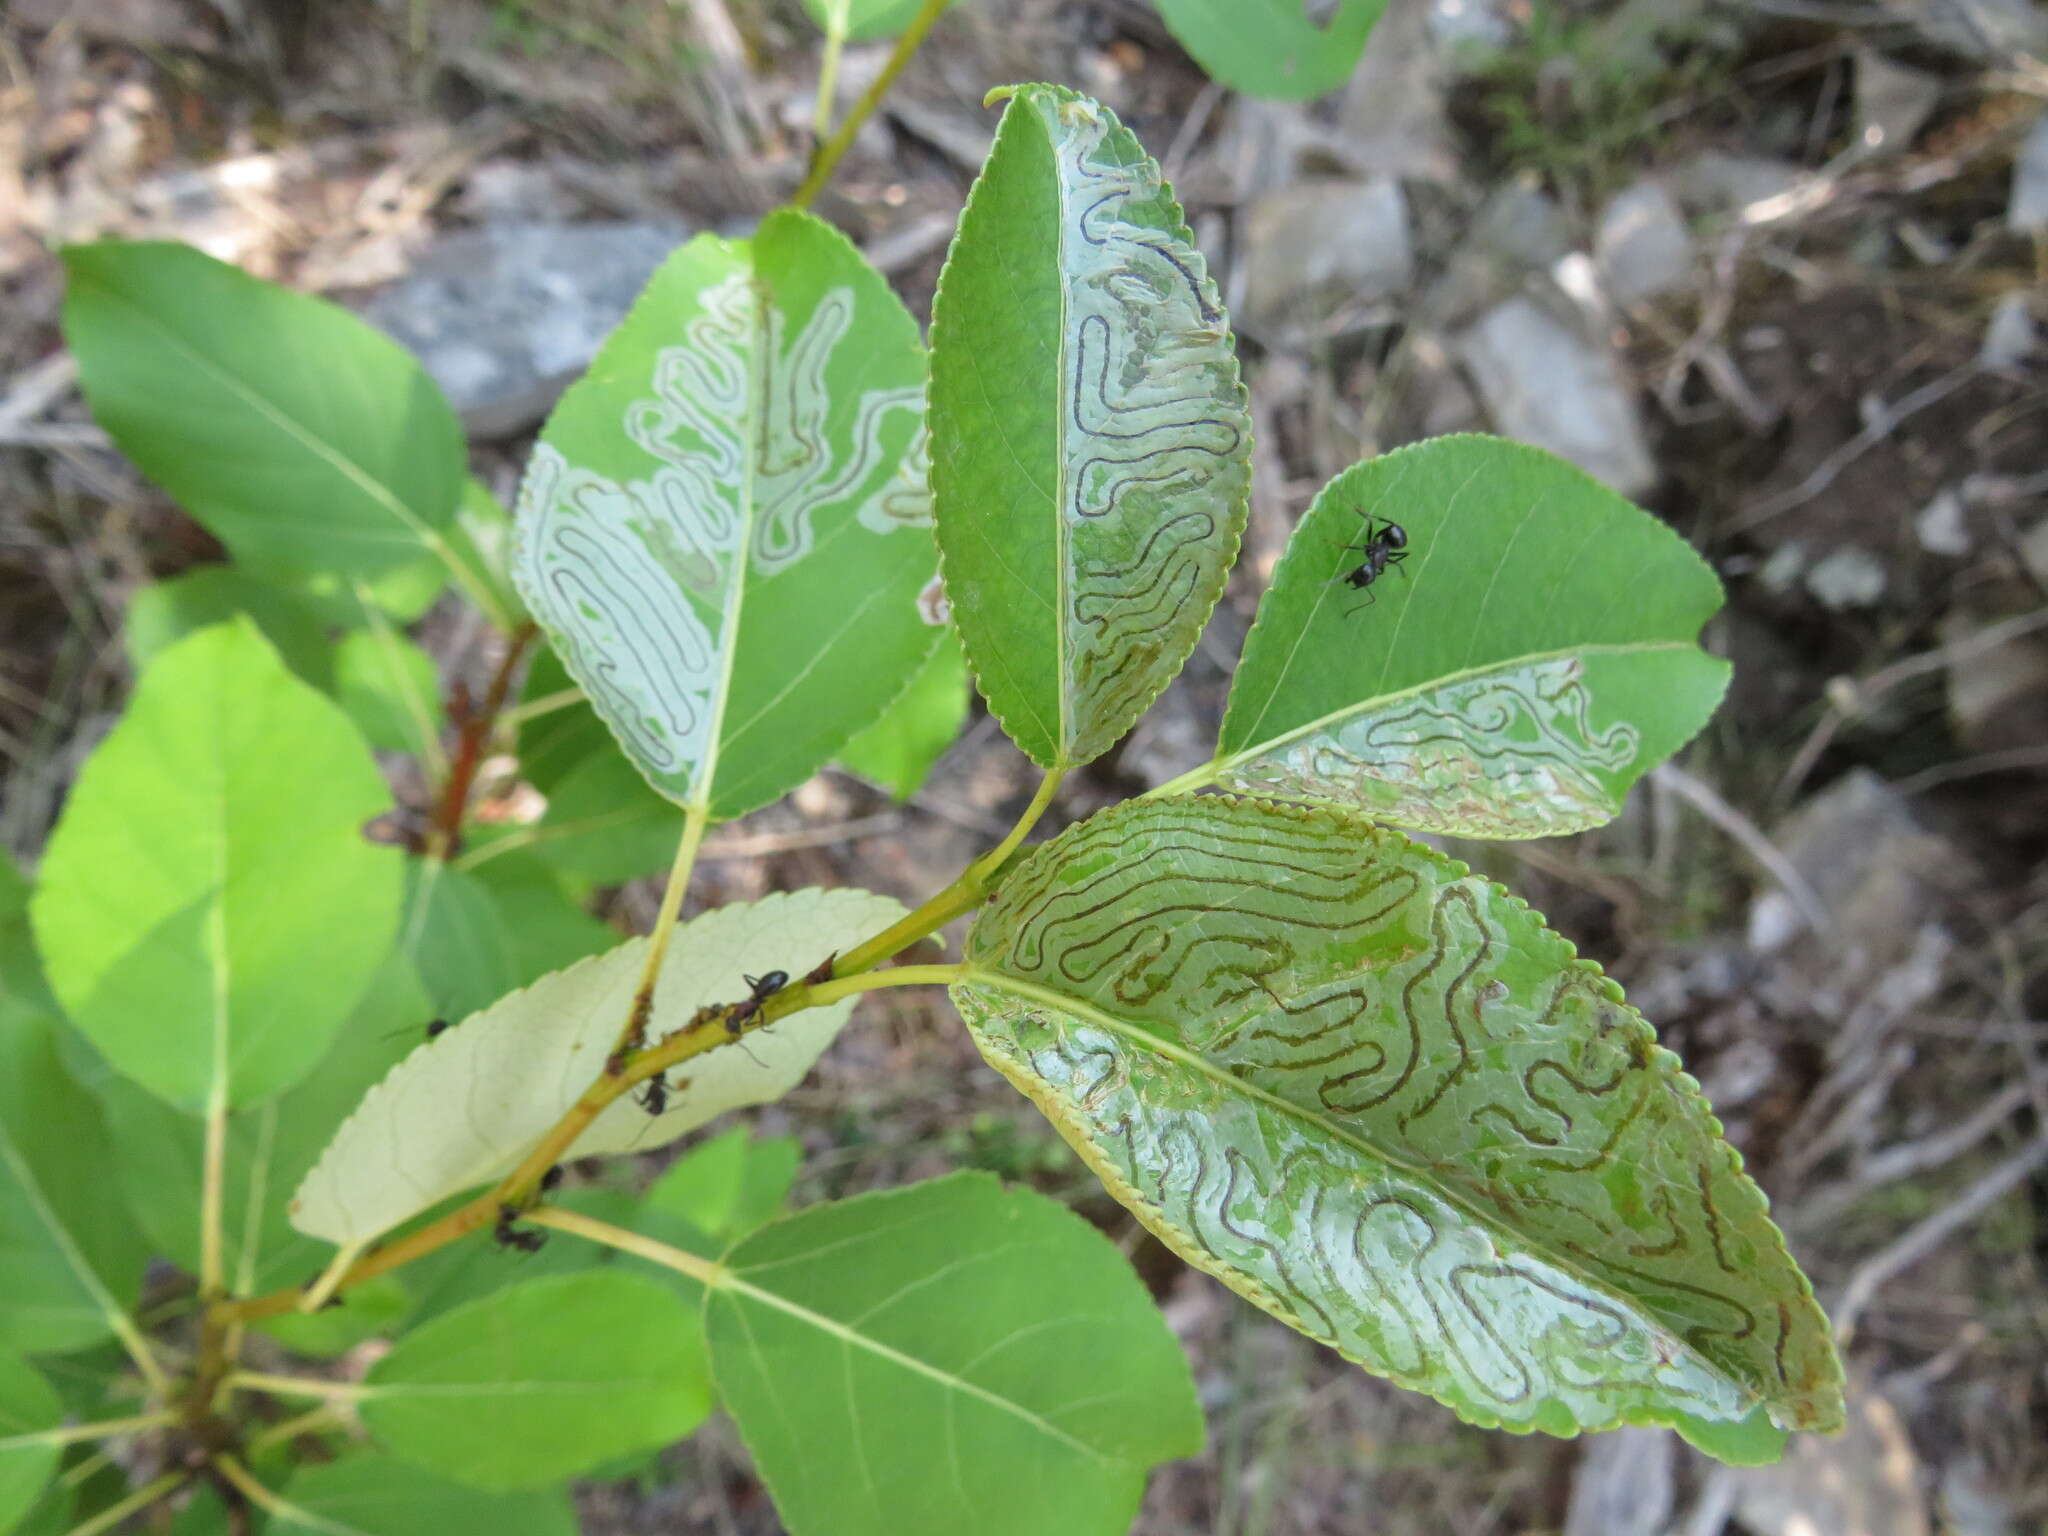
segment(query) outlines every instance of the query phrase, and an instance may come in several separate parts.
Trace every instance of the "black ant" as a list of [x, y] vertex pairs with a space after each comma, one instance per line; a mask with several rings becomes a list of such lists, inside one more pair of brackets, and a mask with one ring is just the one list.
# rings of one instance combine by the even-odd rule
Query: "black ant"
[[758, 977], [743, 974], [743, 979], [751, 991], [749, 998], [732, 1009], [725, 1017], [727, 1031], [736, 1036], [742, 1032], [747, 1022], [757, 1014], [765, 1001], [788, 984], [789, 978], [787, 971], [775, 970]]
[[646, 1080], [643, 1091], [637, 1101], [650, 1116], [657, 1117], [665, 1112], [669, 1090], [665, 1073], [658, 1073]]
[[515, 1248], [529, 1255], [538, 1252], [546, 1241], [546, 1234], [516, 1225], [522, 1213], [518, 1207], [509, 1203], [500, 1204], [498, 1218], [493, 1230], [494, 1239], [501, 1247]]
[[[1348, 550], [1362, 550], [1365, 558], [1353, 568], [1332, 580], [1340, 580], [1357, 590], [1365, 591], [1389, 568], [1398, 567], [1408, 557], [1404, 550], [1409, 540], [1405, 530], [1399, 523], [1360, 512], [1367, 521], [1367, 539], [1365, 543], [1344, 546]], [[1351, 610], [1352, 614], [1376, 602], [1376, 597], [1368, 591], [1365, 603]]]

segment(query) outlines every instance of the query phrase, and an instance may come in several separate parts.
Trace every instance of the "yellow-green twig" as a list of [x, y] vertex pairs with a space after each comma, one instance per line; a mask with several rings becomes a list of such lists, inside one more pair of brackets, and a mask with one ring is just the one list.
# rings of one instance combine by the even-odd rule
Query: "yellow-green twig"
[[951, 0], [926, 0], [898, 41], [883, 69], [853, 107], [831, 138], [819, 147], [807, 177], [791, 199], [792, 206], [806, 209], [828, 182], [834, 170], [862, 126], [883, 99], [897, 77], [917, 51], [927, 33]]

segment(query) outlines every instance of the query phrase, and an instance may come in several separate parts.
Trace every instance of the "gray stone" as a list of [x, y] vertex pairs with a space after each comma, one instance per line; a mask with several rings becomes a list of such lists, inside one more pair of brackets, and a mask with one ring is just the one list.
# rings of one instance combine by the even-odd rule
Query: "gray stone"
[[2017, 54], [2040, 51], [2048, 45], [2048, 18], [2032, 0], [1892, 0], [1901, 20], [1913, 23], [1925, 38], [1979, 63], [2008, 62]]
[[1973, 544], [1965, 517], [1965, 502], [1959, 491], [1952, 487], [1945, 487], [1934, 496], [1915, 517], [1915, 535], [1921, 547], [1930, 553], [1947, 557], [1960, 557], [1968, 554]]
[[1851, 1393], [1846, 1427], [1839, 1436], [1799, 1435], [1792, 1438], [1785, 1459], [1774, 1466], [1736, 1469], [1738, 1518], [1756, 1536], [1926, 1536], [1930, 1529], [1912, 1444], [1891, 1405], [1873, 1391]]
[[1430, 34], [1427, 11], [1419, 5], [1390, 5], [1370, 34], [1364, 53], [1346, 86], [1339, 108], [1338, 125], [1357, 162], [1385, 175], [1453, 184], [1459, 176], [1459, 152], [1445, 111], [1446, 70]]
[[1659, 182], [1645, 178], [1618, 192], [1602, 211], [1595, 237], [1595, 256], [1609, 297], [1625, 305], [1648, 299], [1684, 284], [1692, 274], [1693, 244], [1682, 213], [1672, 195]]
[[509, 435], [537, 422], [625, 315], [651, 273], [688, 233], [679, 225], [636, 223], [583, 224], [507, 223], [452, 234], [431, 245], [407, 276], [363, 305], [363, 316], [415, 352], [461, 413], [470, 435], [487, 438]]
[[1517, 293], [1531, 274], [1549, 270], [1572, 250], [1572, 227], [1562, 210], [1533, 180], [1520, 178], [1503, 183], [1489, 195], [1421, 307], [1425, 323], [1447, 330], [1470, 322], [1487, 308]]
[[1589, 341], [1527, 297], [1518, 296], [1496, 306], [1455, 339], [1454, 348], [1500, 433], [1565, 456], [1624, 495], [1640, 495], [1656, 483], [1656, 471], [1645, 443], [1635, 397], [1610, 351]]
[[2001, 370], [2018, 368], [2027, 361], [2037, 346], [2037, 335], [2026, 293], [2013, 289], [1996, 300], [1979, 353], [1980, 361], [1988, 368]]
[[1941, 93], [1941, 82], [1937, 77], [1898, 65], [1868, 47], [1856, 53], [1856, 113], [1859, 145], [1867, 155], [1894, 155], [1904, 152], [1935, 108]]
[[1806, 173], [1794, 163], [1760, 156], [1740, 156], [1707, 150], [1681, 166], [1674, 174], [1673, 185], [1681, 202], [1693, 211], [1714, 215], [1734, 214], [1753, 219], [1796, 191], [1806, 179]]
[[1673, 1510], [1677, 1439], [1669, 1430], [1626, 1427], [1587, 1437], [1574, 1477], [1563, 1536], [1661, 1536]]
[[1365, 181], [1326, 179], [1300, 182], [1260, 197], [1249, 210], [1247, 262], [1248, 282], [1241, 320], [1246, 331], [1271, 339], [1321, 334], [1348, 313], [1369, 319], [1372, 308], [1404, 293], [1415, 275], [1407, 205], [1398, 183], [1388, 177]]
[[1428, 0], [1426, 11], [1428, 29], [1435, 43], [1457, 62], [1479, 62], [1509, 45], [1515, 38], [1515, 27], [1506, 14], [1507, 6], [1500, 0]]
[[1887, 585], [1887, 572], [1882, 562], [1868, 551], [1856, 546], [1843, 546], [1828, 553], [1813, 564], [1805, 573], [1805, 585], [1816, 600], [1831, 610], [1874, 606], [1882, 597]]
[[2009, 225], [2017, 229], [2032, 229], [2048, 227], [2048, 113], [2044, 113], [2034, 124], [2015, 157], [2007, 218]]

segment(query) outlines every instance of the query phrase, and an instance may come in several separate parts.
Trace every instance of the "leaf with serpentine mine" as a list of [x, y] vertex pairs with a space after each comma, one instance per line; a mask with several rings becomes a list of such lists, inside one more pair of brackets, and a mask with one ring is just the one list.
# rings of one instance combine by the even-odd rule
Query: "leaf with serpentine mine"
[[[1614, 817], [1634, 780], [1689, 741], [1720, 703], [1730, 667], [1697, 647], [1696, 637], [1723, 597], [1708, 566], [1670, 529], [1571, 465], [1535, 448], [1474, 435], [1437, 439], [1354, 466], [1329, 483], [1291, 538], [1235, 673], [1215, 761], [1175, 785], [1216, 784], [1227, 789], [1349, 806], [1384, 821], [1452, 835], [1494, 838], [1552, 836], [1599, 825]], [[1403, 540], [1364, 588], [1345, 585], [1345, 573], [1373, 567], [1371, 529], [1401, 528]]]
[[1014, 741], [1042, 767], [1069, 767], [1093, 760], [1123, 735], [1183, 664], [1221, 591], [1244, 527], [1251, 432], [1234, 350], [1217, 292], [1157, 166], [1107, 108], [1060, 87], [1015, 86], [987, 163], [971, 194], [934, 300], [931, 409], [933, 506], [947, 592], [981, 692]]
[[1771, 1459], [1786, 1429], [1828, 1429], [1841, 1423], [1841, 1375], [1824, 1318], [1698, 1088], [1612, 983], [1512, 896], [1403, 836], [1326, 809], [1203, 797], [1130, 803], [1089, 819], [1037, 851], [1007, 879], [974, 928], [955, 998], [986, 1058], [1034, 1100], [1122, 1202], [1177, 1252], [1293, 1326], [1400, 1384], [1430, 1393], [1475, 1423], [1564, 1434], [1626, 1422], [1668, 1424], [1724, 1460]]

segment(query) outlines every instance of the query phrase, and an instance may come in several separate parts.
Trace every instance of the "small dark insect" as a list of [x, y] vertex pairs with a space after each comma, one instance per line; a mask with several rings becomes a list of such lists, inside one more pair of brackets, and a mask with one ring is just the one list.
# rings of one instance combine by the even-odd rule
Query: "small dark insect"
[[539, 1185], [540, 1191], [544, 1193], [551, 1192], [562, 1182], [565, 1172], [563, 1165], [555, 1164], [550, 1167], [541, 1178]]
[[546, 1234], [516, 1225], [521, 1213], [516, 1206], [508, 1203], [500, 1205], [498, 1218], [493, 1231], [494, 1239], [501, 1247], [514, 1248], [529, 1254], [539, 1251], [546, 1241]]
[[787, 985], [789, 979], [787, 971], [775, 970], [758, 977], [742, 975], [750, 990], [749, 998], [734, 1008], [726, 1017], [726, 1027], [731, 1034], [738, 1035], [767, 999]]
[[[1352, 569], [1333, 579], [1342, 581], [1356, 590], [1366, 591], [1388, 568], [1397, 568], [1407, 557], [1405, 549], [1408, 539], [1405, 529], [1398, 523], [1361, 513], [1367, 519], [1367, 538], [1365, 543], [1345, 546], [1347, 550], [1361, 550], [1365, 557]], [[1351, 614], [1377, 601], [1368, 590], [1365, 603], [1353, 608]]]
[[429, 1021], [425, 1028], [426, 1039], [432, 1040], [451, 1027], [450, 1021], [442, 1018], [437, 1018]]
[[669, 1087], [664, 1073], [659, 1073], [646, 1080], [643, 1091], [637, 1100], [650, 1116], [658, 1116], [666, 1111]]

